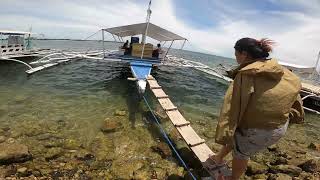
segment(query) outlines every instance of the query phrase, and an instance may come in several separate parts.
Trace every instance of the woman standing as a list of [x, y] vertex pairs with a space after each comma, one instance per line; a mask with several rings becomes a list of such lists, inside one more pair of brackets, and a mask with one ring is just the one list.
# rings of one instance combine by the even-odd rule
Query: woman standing
[[300, 79], [290, 71], [278, 64], [276, 60], [267, 58], [272, 50], [272, 41], [266, 39], [258, 40], [250, 38], [242, 38], [235, 43], [235, 54], [239, 67], [231, 72], [230, 75], [234, 80], [230, 85], [226, 93], [220, 115], [216, 131], [216, 142], [223, 146], [219, 153], [211, 158], [218, 164], [223, 163], [223, 159], [229, 152], [233, 151], [232, 172], [232, 176], [224, 179], [237, 180], [245, 172], [249, 158], [258, 152], [277, 142], [285, 133], [288, 127], [289, 119], [298, 122], [303, 122], [304, 118], [304, 112], [302, 106], [302, 102], [299, 94], [301, 87]]

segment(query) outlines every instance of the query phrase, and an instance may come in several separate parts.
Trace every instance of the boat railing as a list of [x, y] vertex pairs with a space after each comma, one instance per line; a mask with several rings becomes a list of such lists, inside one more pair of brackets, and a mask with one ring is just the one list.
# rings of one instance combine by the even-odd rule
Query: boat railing
[[17, 54], [25, 51], [25, 49], [24, 45], [20, 44], [14, 44], [10, 45], [4, 45], [0, 46], [0, 55], [4, 55]]

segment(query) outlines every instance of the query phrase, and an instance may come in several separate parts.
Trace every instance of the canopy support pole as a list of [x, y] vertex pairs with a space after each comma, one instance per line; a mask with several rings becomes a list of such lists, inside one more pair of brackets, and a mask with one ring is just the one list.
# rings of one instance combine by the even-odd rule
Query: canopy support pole
[[105, 57], [105, 50], [104, 37], [104, 31], [102, 28], [102, 39], [103, 53], [103, 60]]
[[187, 40], [184, 40], [184, 41], [181, 48], [179, 49], [182, 50]]
[[164, 47], [164, 45], [165, 45], [167, 41], [163, 41], [165, 42], [162, 44], [162, 47]]
[[[320, 74], [320, 67], [317, 66], [319, 66], [320, 56], [320, 51], [319, 51], [317, 59], [315, 66], [315, 68], [312, 74], [313, 77], [315, 74]], [[317, 70], [319, 67], [319, 73]]]
[[151, 8], [151, 2], [152, 0], [149, 1], [149, 5], [148, 7], [146, 21], [147, 23], [145, 33], [142, 37], [142, 42], [143, 44], [141, 56], [141, 59], [143, 59], [144, 52], [145, 46], [145, 42], [148, 31], [148, 28], [150, 23], [151, 11], [150, 6]]
[[114, 39], [116, 43], [117, 41], [115, 37], [113, 33], [112, 35]]
[[121, 41], [120, 36], [117, 36], [119, 41], [120, 43]]
[[172, 44], [173, 44], [174, 40], [173, 40], [170, 45], [164, 57], [165, 58], [166, 57], [168, 53], [171, 48]]

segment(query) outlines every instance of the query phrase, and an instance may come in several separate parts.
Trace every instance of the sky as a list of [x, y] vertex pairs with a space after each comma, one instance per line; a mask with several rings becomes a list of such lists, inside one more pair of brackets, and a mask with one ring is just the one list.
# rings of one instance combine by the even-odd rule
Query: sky
[[[184, 49], [234, 58], [234, 45], [237, 40], [244, 37], [250, 37], [258, 39], [268, 38], [277, 42], [271, 56], [285, 62], [309, 66], [315, 66], [317, 55], [320, 49], [320, 0], [206, 0], [152, 0], [152, 11], [151, 22], [189, 39]], [[32, 31], [39, 34], [43, 34], [47, 38], [66, 38], [83, 39], [103, 28], [145, 22], [146, 12], [149, 0], [68, 0], [27, 0], [1, 0], [1, 6], [0, 17], [0, 29], [26, 31], [32, 26]], [[175, 47], [180, 47], [179, 42]]]

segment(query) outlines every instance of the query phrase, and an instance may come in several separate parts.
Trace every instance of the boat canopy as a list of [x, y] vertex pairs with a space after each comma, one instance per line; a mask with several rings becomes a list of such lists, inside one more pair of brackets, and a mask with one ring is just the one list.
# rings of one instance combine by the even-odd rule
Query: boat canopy
[[0, 30], [0, 34], [5, 35], [25, 35], [34, 34], [30, 32], [18, 31], [3, 30], [2, 30]]
[[[112, 34], [120, 37], [124, 37], [137, 35], [141, 35], [145, 34], [147, 23], [138, 23], [140, 24], [135, 24], [123, 26], [116, 27], [104, 29], [101, 29]], [[187, 39], [176, 34], [151, 23], [149, 23], [147, 35], [149, 37], [162, 42], [163, 41], [186, 40], [188, 40]]]

